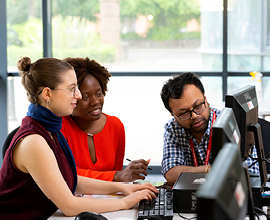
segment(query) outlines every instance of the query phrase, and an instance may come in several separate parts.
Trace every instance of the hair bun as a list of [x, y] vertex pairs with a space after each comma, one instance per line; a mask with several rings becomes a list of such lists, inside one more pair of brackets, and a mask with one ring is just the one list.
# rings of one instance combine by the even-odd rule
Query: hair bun
[[17, 66], [19, 70], [25, 72], [29, 72], [31, 65], [31, 59], [28, 57], [24, 57], [17, 62]]

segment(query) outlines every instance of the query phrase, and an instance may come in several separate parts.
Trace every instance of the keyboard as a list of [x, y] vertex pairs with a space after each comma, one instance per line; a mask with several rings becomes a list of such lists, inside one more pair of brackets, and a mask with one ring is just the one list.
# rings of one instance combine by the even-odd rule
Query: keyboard
[[173, 216], [173, 191], [174, 190], [170, 189], [159, 188], [159, 193], [157, 194], [157, 198], [152, 200], [152, 201], [145, 200], [141, 200], [139, 204], [138, 215], [137, 220], [148, 219], [157, 219], [168, 220], [172, 220]]

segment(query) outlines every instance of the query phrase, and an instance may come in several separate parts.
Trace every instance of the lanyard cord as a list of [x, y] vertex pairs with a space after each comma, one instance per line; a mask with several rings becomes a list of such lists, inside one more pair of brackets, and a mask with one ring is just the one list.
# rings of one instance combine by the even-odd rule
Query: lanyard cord
[[[211, 110], [213, 113], [212, 123], [211, 126], [210, 135], [207, 151], [204, 165], [208, 165], [210, 157], [211, 150], [212, 144], [212, 128], [213, 124], [216, 119], [216, 114], [211, 108]], [[194, 163], [194, 166], [197, 167], [198, 165], [195, 149], [193, 141], [190, 137], [189, 139], [190, 147], [191, 147], [192, 155]]]

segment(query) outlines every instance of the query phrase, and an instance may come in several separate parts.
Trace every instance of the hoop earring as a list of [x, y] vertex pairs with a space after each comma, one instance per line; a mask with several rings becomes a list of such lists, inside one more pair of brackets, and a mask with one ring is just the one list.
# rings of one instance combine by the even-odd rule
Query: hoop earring
[[48, 98], [47, 103], [48, 107], [50, 104], [50, 100]]

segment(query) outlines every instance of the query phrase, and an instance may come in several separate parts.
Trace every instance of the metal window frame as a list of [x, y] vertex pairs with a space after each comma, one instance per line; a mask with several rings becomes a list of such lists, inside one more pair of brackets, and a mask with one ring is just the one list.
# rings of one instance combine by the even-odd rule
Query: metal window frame
[[7, 135], [8, 127], [8, 116], [7, 109], [8, 105], [7, 94], [7, 33], [6, 35], [7, 31], [6, 22], [7, 24], [6, 15], [6, 1], [0, 1], [0, 54], [0, 104], [1, 102], [0, 109], [0, 119], [1, 123], [0, 130], [0, 144], [1, 148], [0, 155], [0, 166], [2, 163], [2, 147], [5, 139]]

